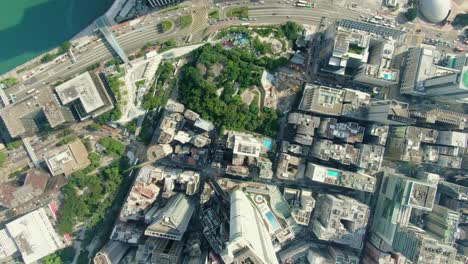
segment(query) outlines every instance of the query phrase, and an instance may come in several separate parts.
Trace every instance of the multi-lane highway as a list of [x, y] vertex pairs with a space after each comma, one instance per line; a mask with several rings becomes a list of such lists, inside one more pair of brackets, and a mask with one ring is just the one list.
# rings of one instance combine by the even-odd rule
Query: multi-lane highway
[[[221, 4], [206, 3], [194, 4], [185, 8], [157, 14], [153, 13], [141, 18], [141, 22], [126, 27], [117, 32], [117, 40], [127, 53], [131, 53], [142, 47], [145, 43], [158, 40], [163, 41], [171, 38], [184, 39], [190, 35], [201, 36], [212, 33], [228, 26], [245, 23], [245, 21], [233, 20], [218, 22], [208, 25], [208, 19], [200, 19], [201, 15], [207, 17], [209, 11], [215, 8], [220, 9], [222, 18], [226, 16], [227, 10], [236, 6], [249, 6], [249, 17], [255, 20], [247, 22], [253, 24], [275, 24], [284, 22], [289, 19], [302, 24], [318, 25], [323, 17], [327, 18], [329, 22], [344, 18], [357, 19], [362, 13], [326, 2], [320, 2], [316, 8], [297, 7], [283, 1], [266, 0], [264, 4], [242, 2], [233, 2]], [[6, 94], [18, 97], [27, 90], [38, 88], [59, 79], [63, 79], [84, 71], [88, 66], [111, 58], [114, 53], [110, 45], [103, 40], [98, 39], [88, 44], [85, 48], [74, 52], [77, 62], [73, 63], [68, 59], [56, 63], [41, 71], [36, 68], [36, 74], [25, 81], [6, 90]], [[181, 15], [189, 13], [194, 14], [193, 26], [183, 30], [176, 27], [164, 33], [158, 32], [156, 25], [163, 20], [174, 20]], [[198, 41], [202, 38], [193, 38], [192, 41]]]
[[[92, 42], [79, 52], [74, 52], [77, 62], [73, 63], [68, 59], [55, 63], [42, 71], [38, 71], [34, 76], [19, 84], [6, 90], [6, 94], [20, 97], [22, 92], [38, 88], [56, 80], [66, 78], [74, 75], [83, 71], [89, 66], [98, 62], [111, 58], [114, 54], [110, 45], [103, 40], [99, 39]], [[192, 12], [195, 9], [197, 13], [201, 9], [215, 8], [214, 4], [204, 4], [200, 5], [194, 5], [184, 10], [176, 10], [160, 14], [156, 14], [148, 15], [143, 18], [144, 23], [138, 23], [117, 36], [117, 39], [124, 50], [128, 53], [134, 52], [146, 43], [152, 41], [162, 41], [172, 38], [182, 38], [195, 33], [194, 31], [201, 31], [208, 27], [207, 21], [194, 20], [193, 24], [198, 23], [196, 27], [192, 27], [193, 31], [189, 30], [181, 30], [176, 27], [165, 33], [160, 33], [156, 26], [158, 22], [167, 19], [171, 19], [175, 20], [180, 14]], [[257, 20], [250, 23], [263, 24], [280, 23], [290, 19], [301, 23], [314, 24], [318, 24], [322, 16], [328, 17], [329, 21], [344, 17], [351, 18], [357, 18], [359, 14], [348, 10], [344, 16], [338, 7], [328, 4], [323, 4], [316, 8], [305, 8], [295, 7], [289, 4], [281, 4], [275, 1], [270, 1], [260, 5], [249, 5], [249, 16]], [[244, 23], [238, 19], [232, 21], [219, 23], [211, 26], [217, 30], [231, 25]], [[234, 5], [221, 5], [219, 8], [224, 12]], [[206, 30], [207, 34], [212, 30]]]

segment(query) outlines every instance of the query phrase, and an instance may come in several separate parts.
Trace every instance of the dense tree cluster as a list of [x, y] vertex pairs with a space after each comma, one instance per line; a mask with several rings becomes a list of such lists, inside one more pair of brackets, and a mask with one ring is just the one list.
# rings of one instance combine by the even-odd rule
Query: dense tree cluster
[[303, 27], [300, 25], [296, 23], [291, 21], [288, 21], [280, 27], [283, 33], [288, 40], [292, 40], [293, 41], [300, 37]]
[[156, 75], [156, 80], [154, 84], [150, 88], [148, 92], [144, 95], [141, 106], [146, 110], [153, 110], [158, 108], [164, 100], [165, 88], [166, 85], [172, 86], [173, 76], [175, 69], [174, 65], [170, 62], [166, 62], [161, 64], [156, 72], [155, 77]]
[[159, 51], [159, 53], [162, 53], [176, 47], [177, 46], [177, 42], [173, 39], [168, 39], [168, 40], [162, 43], [161, 48]]
[[0, 81], [0, 84], [4, 84], [5, 85], [8, 87], [10, 87], [15, 85], [19, 82], [18, 81], [15, 77], [8, 77]]
[[415, 8], [412, 8], [408, 9], [405, 13], [405, 17], [409, 20], [407, 21], [412, 21], [416, 19], [417, 15], [417, 9]]
[[57, 227], [60, 233], [72, 233], [74, 226], [79, 222], [86, 220], [87, 228], [92, 227], [104, 219], [107, 209], [112, 206], [116, 194], [122, 181], [126, 163], [123, 162], [123, 158], [113, 163], [101, 172], [96, 175], [92, 173], [99, 167], [100, 157], [97, 153], [90, 153], [91, 164], [86, 168], [73, 174], [69, 183], [63, 187], [62, 192], [64, 198], [60, 212]]
[[[225, 50], [219, 45], [214, 46], [206, 45], [194, 52], [194, 57], [199, 58], [192, 64], [188, 64], [183, 67], [181, 78], [179, 82], [179, 101], [186, 105], [188, 108], [200, 113], [202, 117], [212, 121], [218, 126], [224, 126], [227, 128], [262, 132], [273, 137], [276, 134], [278, 126], [278, 117], [275, 111], [268, 109], [259, 109], [257, 104], [253, 103], [249, 106], [242, 101], [239, 95], [243, 90], [254, 85], [261, 86], [260, 78], [264, 67], [271, 66], [273, 60], [266, 58], [259, 58], [246, 50], [237, 48], [230, 50]], [[209, 70], [204, 77], [196, 65], [202, 64], [209, 69], [216, 63], [220, 63], [224, 66], [219, 76], [216, 77], [213, 83], [207, 81]], [[218, 98], [217, 91], [220, 87], [224, 89]]]
[[468, 26], [468, 13], [460, 13], [458, 14], [457, 14], [452, 23], [453, 26], [465, 27]]
[[41, 59], [41, 62], [44, 63], [51, 61], [58, 57], [58, 56], [68, 52], [71, 47], [71, 43], [68, 41], [64, 41], [59, 47], [57, 52], [55, 53], [48, 53], [44, 55]]
[[121, 74], [117, 74], [109, 77], [107, 79], [108, 84], [114, 95], [116, 99], [116, 102], [113, 110], [98, 117], [97, 120], [99, 123], [103, 124], [111, 121], [115, 121], [121, 118], [122, 116], [121, 108], [120, 104], [121, 100], [121, 94], [120, 90], [121, 86], [125, 85], [125, 82], [120, 79], [122, 76]]
[[105, 154], [108, 155], [115, 157], [119, 157], [123, 155], [125, 152], [125, 145], [119, 141], [114, 139], [110, 137], [104, 137], [99, 140], [99, 144], [105, 147]]
[[256, 37], [252, 42], [252, 45], [255, 50], [256, 51], [261, 54], [264, 55], [270, 53], [272, 53], [272, 44], [267, 42], [263, 42], [258, 38], [260, 37]]

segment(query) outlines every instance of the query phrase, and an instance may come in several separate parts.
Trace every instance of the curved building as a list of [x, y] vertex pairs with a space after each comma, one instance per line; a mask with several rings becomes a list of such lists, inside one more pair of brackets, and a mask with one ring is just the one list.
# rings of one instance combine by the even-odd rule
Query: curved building
[[432, 23], [440, 23], [446, 20], [447, 19], [451, 12], [451, 0], [419, 0], [419, 10], [423, 17], [427, 20]]
[[272, 243], [272, 239], [259, 212], [254, 206], [245, 193], [240, 190], [236, 190], [231, 193], [230, 202], [231, 207], [230, 214], [230, 239], [221, 255], [223, 261], [227, 264], [241, 264], [245, 263], [264, 264], [278, 264], [275, 251]]

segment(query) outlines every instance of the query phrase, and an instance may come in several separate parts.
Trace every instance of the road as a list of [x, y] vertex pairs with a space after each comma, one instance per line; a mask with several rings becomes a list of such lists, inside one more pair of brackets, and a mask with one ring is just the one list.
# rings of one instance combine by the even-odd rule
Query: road
[[[17, 100], [26, 94], [27, 91], [40, 88], [54, 81], [67, 78], [84, 71], [91, 65], [111, 58], [114, 54], [110, 46], [104, 40], [98, 39], [89, 44], [81, 51], [74, 51], [77, 62], [73, 64], [69, 59], [55, 63], [48, 68], [19, 84], [6, 90], [7, 94], [14, 97]], [[121, 30], [123, 33], [118, 32], [116, 37], [122, 47], [128, 54], [137, 50], [146, 43], [152, 41], [163, 41], [172, 38], [183, 38], [195, 33], [205, 30], [208, 25], [206, 20], [202, 21], [194, 20], [194, 24], [198, 22], [197, 26], [193, 26], [188, 30], [181, 30], [175, 27], [167, 32], [163, 33], [158, 32], [156, 25], [160, 21], [168, 19], [174, 19], [183, 14], [191, 11], [191, 9], [198, 11], [202, 8], [209, 9], [207, 3], [200, 6], [193, 5], [190, 10], [177, 10], [157, 15], [153, 14], [147, 15], [142, 19], [143, 23], [140, 23], [126, 30]], [[329, 4], [323, 4], [316, 8], [300, 8], [278, 3], [273, 1], [269, 1], [262, 5], [254, 5], [249, 7], [250, 16], [256, 18], [255, 24], [266, 24], [281, 23], [287, 20], [292, 20], [299, 23], [318, 24], [322, 16], [328, 16], [330, 22], [343, 17], [340, 11], [340, 8]], [[240, 24], [244, 21], [235, 20], [228, 23], [222, 23], [216, 24], [214, 28], [219, 29], [235, 24]], [[359, 13], [347, 10], [345, 18], [357, 18]], [[220, 6], [221, 10], [226, 10], [232, 6]], [[276, 12], [278, 15], [271, 15]], [[213, 8], [214, 4], [209, 7]]]
[[[196, 36], [200, 39], [193, 38], [192, 43], [201, 40], [204, 35], [209, 34], [226, 27], [246, 23], [239, 20], [231, 20], [227, 22], [220, 22], [208, 25], [208, 19], [198, 19], [206, 16], [209, 10], [216, 8], [221, 10], [221, 17], [225, 17], [228, 9], [237, 6], [249, 6], [249, 17], [257, 20], [248, 22], [252, 24], [276, 24], [291, 20], [303, 24], [318, 25], [323, 16], [327, 17], [329, 24], [341, 18], [358, 19], [362, 13], [328, 2], [320, 2], [316, 8], [295, 7], [291, 4], [281, 3], [271, 0], [267, 0], [264, 4], [239, 2], [222, 3], [217, 7], [211, 3], [194, 4], [185, 8], [158, 14], [153, 13], [140, 18], [140, 22], [135, 25], [121, 28], [116, 33], [116, 38], [127, 54], [134, 52], [148, 42], [155, 41], [164, 41], [171, 38], [184, 39], [191, 35]], [[7, 95], [11, 96], [17, 100], [25, 95], [28, 90], [41, 88], [50, 83], [61, 79], [65, 79], [82, 72], [91, 65], [112, 58], [114, 53], [109, 45], [103, 40], [97, 38], [81, 50], [74, 51], [77, 62], [73, 64], [68, 58], [53, 64], [48, 68], [42, 71], [36, 70], [36, 75], [17, 85], [6, 90]], [[164, 33], [158, 32], [156, 25], [163, 20], [176, 20], [179, 16], [191, 12], [195, 18], [192, 26], [182, 30], [176, 27]], [[428, 29], [423, 32], [429, 34], [430, 30]]]

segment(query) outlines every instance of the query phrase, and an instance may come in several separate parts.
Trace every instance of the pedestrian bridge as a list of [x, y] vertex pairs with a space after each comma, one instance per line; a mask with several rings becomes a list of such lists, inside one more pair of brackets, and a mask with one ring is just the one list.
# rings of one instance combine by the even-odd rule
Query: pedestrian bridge
[[111, 30], [105, 16], [102, 16], [96, 20], [95, 23], [99, 31], [102, 33], [106, 40], [111, 46], [117, 54], [123, 61], [125, 64], [129, 63], [129, 60], [125, 52], [118, 42], [115, 36]]

